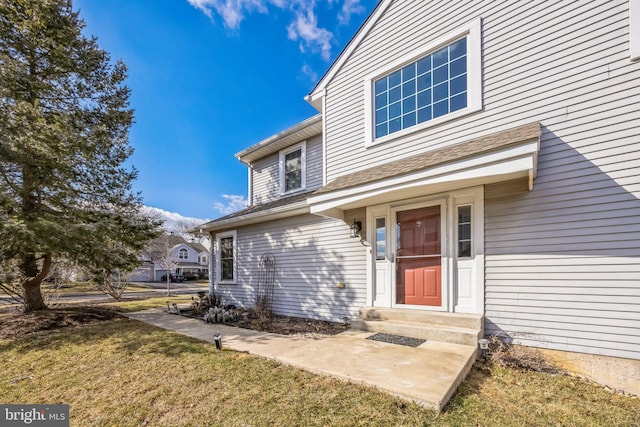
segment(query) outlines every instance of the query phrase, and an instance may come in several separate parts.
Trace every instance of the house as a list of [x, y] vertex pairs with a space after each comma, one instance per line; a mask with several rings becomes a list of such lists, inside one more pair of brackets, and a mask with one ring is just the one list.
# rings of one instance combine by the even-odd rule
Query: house
[[179, 235], [162, 235], [154, 244], [152, 248], [145, 253], [144, 258], [139, 266], [130, 276], [130, 280], [146, 282], [153, 281], [164, 281], [168, 270], [173, 274], [185, 277], [198, 278], [204, 278], [208, 277], [209, 271], [209, 261], [210, 253], [208, 249], [200, 243], [193, 241], [188, 241]]
[[604, 2], [493, 2], [429, 2], [382, 0], [306, 98], [320, 113], [235, 155], [248, 168], [249, 207], [201, 226], [213, 241], [211, 288], [236, 304], [251, 305], [255, 299], [262, 255], [272, 254], [276, 260], [273, 300], [275, 313], [337, 321], [346, 316], [362, 327], [393, 312], [434, 314], [452, 325], [460, 317], [480, 318], [480, 336], [494, 334], [516, 344], [535, 347], [599, 381], [640, 394], [640, 27], [640, 0], [615, 0]]

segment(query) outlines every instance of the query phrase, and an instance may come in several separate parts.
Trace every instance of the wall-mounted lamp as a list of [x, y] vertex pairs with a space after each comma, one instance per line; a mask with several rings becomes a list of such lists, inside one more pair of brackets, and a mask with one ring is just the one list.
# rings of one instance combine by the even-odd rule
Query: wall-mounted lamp
[[360, 236], [360, 232], [362, 229], [362, 222], [358, 220], [354, 219], [353, 223], [350, 227], [350, 237], [355, 238], [359, 238]]

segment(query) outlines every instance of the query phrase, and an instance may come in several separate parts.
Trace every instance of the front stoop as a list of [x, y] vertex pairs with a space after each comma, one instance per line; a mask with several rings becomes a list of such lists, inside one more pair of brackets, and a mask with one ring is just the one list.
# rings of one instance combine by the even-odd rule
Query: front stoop
[[472, 346], [477, 347], [479, 339], [483, 337], [483, 316], [475, 314], [439, 312], [432, 312], [420, 310], [365, 307], [360, 310], [360, 317], [351, 321], [351, 329], [373, 332], [379, 332], [433, 341]]
[[[432, 312], [419, 310], [366, 307], [360, 310], [360, 317], [351, 321], [352, 330], [358, 330], [372, 333], [379, 332], [427, 340], [424, 344], [420, 345], [418, 349], [429, 352], [429, 359], [437, 364], [444, 363], [433, 367], [434, 373], [447, 371], [446, 375], [429, 375], [421, 380], [426, 382], [425, 387], [432, 392], [438, 390], [439, 396], [431, 395], [420, 403], [442, 410], [451, 397], [470, 371], [478, 355], [478, 339], [483, 338], [483, 329], [484, 319], [482, 315], [458, 313]], [[458, 354], [457, 359], [452, 356], [452, 350]]]

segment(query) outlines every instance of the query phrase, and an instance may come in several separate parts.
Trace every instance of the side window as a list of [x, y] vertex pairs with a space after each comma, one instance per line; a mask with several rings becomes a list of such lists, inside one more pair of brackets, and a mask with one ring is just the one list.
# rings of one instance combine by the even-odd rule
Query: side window
[[216, 262], [218, 283], [236, 283], [237, 279], [237, 235], [235, 231], [223, 233], [216, 236], [217, 244], [217, 258]]
[[457, 209], [457, 253], [459, 258], [468, 258], [472, 256], [471, 250], [472, 244], [472, 210], [470, 204], [465, 206], [459, 206]]
[[386, 257], [386, 217], [380, 217], [375, 219], [376, 229], [376, 241], [375, 245], [376, 251], [376, 260], [384, 260]]
[[306, 185], [306, 144], [302, 143], [288, 149], [280, 152], [280, 188], [282, 194], [304, 189]]

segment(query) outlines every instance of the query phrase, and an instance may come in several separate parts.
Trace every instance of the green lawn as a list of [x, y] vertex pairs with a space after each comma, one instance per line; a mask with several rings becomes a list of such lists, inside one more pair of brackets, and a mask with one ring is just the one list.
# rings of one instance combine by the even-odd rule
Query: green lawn
[[637, 426], [640, 422], [640, 400], [612, 394], [597, 386], [566, 376], [554, 376], [487, 365], [475, 367], [442, 415], [370, 388], [312, 374], [268, 360], [229, 350], [218, 351], [210, 344], [128, 319], [116, 320], [34, 334], [19, 338], [0, 340], [0, 401], [15, 403], [68, 403], [71, 407], [71, 424], [75, 426], [180, 426], [184, 425], [267, 426], [322, 426], [333, 425], [400, 426], [440, 425], [447, 426], [539, 426], [555, 425], [578, 426]]

